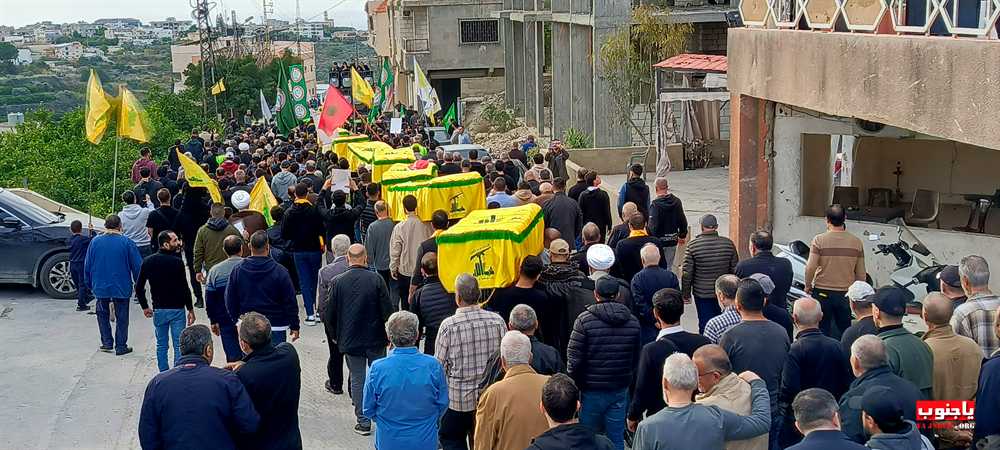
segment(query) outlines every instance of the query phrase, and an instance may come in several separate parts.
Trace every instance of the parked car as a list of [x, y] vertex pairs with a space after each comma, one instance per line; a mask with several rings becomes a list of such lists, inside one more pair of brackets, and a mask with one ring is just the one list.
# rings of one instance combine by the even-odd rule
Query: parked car
[[481, 161], [490, 156], [489, 151], [483, 146], [476, 144], [453, 144], [440, 146], [437, 148], [449, 153], [457, 153], [461, 155], [463, 159], [468, 159], [469, 153], [473, 150], [477, 150], [479, 160]]
[[447, 132], [445, 127], [425, 127], [423, 128], [425, 136], [429, 139], [432, 139], [442, 145], [450, 143], [451, 135]]
[[61, 299], [76, 298], [77, 290], [70, 273], [68, 239], [71, 235], [70, 224], [73, 220], [80, 220], [86, 228], [90, 219], [89, 215], [54, 201], [30, 190], [0, 188], [0, 261], [0, 283], [28, 284], [42, 288], [49, 297]]

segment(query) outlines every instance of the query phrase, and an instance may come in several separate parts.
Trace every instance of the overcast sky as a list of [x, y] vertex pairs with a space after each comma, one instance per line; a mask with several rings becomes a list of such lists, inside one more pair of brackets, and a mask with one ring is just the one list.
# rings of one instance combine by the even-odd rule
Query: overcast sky
[[[20, 26], [48, 20], [57, 23], [84, 21], [90, 22], [96, 19], [122, 17], [136, 18], [146, 22], [171, 16], [181, 19], [190, 19], [191, 8], [188, 0], [0, 0], [0, 25]], [[367, 20], [363, 9], [365, 0], [299, 0], [302, 18], [309, 20], [321, 20], [323, 11], [329, 9], [329, 16], [338, 25], [367, 28]], [[212, 12], [225, 11], [225, 17], [229, 18], [231, 10], [236, 10], [238, 19], [242, 21], [253, 15], [255, 22], [259, 22], [262, 15], [262, 0], [215, 0], [216, 7]], [[295, 0], [274, 0], [276, 19], [291, 20], [296, 16]]]

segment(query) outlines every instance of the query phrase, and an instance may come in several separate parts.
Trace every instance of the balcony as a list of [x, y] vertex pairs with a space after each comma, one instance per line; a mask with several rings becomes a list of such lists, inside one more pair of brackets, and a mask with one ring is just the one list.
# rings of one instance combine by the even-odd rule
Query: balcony
[[404, 51], [407, 53], [425, 53], [429, 52], [429, 39], [404, 39]]

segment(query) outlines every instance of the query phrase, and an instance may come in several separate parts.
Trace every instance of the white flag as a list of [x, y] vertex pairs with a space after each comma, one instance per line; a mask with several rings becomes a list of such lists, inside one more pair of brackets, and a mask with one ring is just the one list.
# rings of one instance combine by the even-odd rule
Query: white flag
[[262, 90], [260, 90], [260, 94], [261, 112], [262, 116], [266, 121], [270, 121], [272, 118], [272, 113], [269, 107], [263, 94]]

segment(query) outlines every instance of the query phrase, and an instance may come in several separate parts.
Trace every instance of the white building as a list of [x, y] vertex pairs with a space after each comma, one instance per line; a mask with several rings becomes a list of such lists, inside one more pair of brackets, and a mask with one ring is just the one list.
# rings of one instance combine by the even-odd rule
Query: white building
[[149, 25], [154, 28], [159, 28], [168, 29], [176, 33], [179, 32], [186, 32], [194, 23], [190, 20], [178, 20], [173, 17], [168, 17], [161, 21], [153, 21], [149, 22]]
[[83, 54], [83, 45], [79, 42], [69, 42], [71, 43], [58, 44], [52, 45], [46, 53], [50, 56], [62, 60], [78, 60]]
[[296, 27], [301, 38], [316, 40], [322, 40], [324, 37], [324, 22], [307, 22], [303, 21], [298, 23]]
[[17, 55], [15, 61], [14, 60], [15, 65], [27, 65], [33, 63], [33, 58], [30, 50], [25, 48], [21, 48], [17, 50]]

